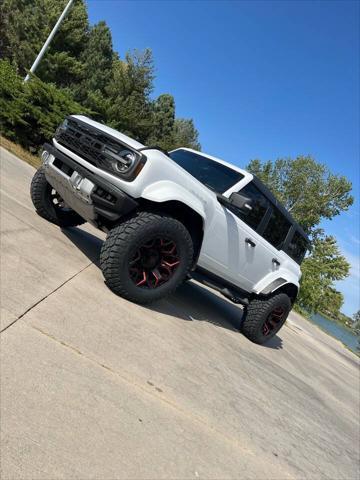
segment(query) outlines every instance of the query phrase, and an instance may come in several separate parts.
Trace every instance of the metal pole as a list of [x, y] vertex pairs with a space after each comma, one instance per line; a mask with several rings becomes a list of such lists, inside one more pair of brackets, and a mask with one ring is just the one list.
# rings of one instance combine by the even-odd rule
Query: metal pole
[[69, 0], [61, 15], [40, 51], [33, 64], [29, 72], [26, 76], [24, 80], [24, 82], [28, 81], [30, 77], [30, 73], [34, 73], [44, 54], [50, 43], [57, 31], [60, 26], [61, 23], [67, 14], [74, 0]]

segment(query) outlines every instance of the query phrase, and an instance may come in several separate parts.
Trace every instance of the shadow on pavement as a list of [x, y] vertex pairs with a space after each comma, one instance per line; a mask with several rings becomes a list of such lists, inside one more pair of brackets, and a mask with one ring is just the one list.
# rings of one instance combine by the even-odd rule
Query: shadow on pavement
[[[223, 328], [233, 331], [239, 331], [243, 313], [242, 307], [222, 298], [204, 287], [192, 281], [188, 281], [179, 287], [174, 294], [165, 299], [144, 307], [154, 311], [179, 318], [186, 321], [205, 321], [217, 326]], [[93, 234], [79, 228], [62, 229], [63, 234], [78, 248], [100, 269], [99, 257], [101, 248], [103, 241]], [[283, 349], [282, 339], [276, 336], [262, 346], [273, 349]]]
[[100, 269], [100, 252], [103, 241], [96, 236], [88, 232], [76, 227], [72, 227], [70, 228], [62, 229], [62, 233], [80, 250], [87, 256], [89, 260], [95, 264]]

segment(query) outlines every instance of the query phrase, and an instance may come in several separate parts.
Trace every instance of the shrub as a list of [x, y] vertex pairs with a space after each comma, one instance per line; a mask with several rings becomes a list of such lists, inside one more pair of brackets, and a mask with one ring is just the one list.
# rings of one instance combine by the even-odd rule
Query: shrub
[[6, 60], [0, 60], [0, 131], [7, 138], [15, 140], [23, 146], [32, 150], [38, 150], [42, 144], [53, 136], [55, 130], [67, 115], [79, 113], [89, 114], [91, 112], [76, 102], [68, 91], [59, 89], [53, 84], [45, 83], [36, 77], [32, 77], [26, 84], [16, 72], [14, 67]]

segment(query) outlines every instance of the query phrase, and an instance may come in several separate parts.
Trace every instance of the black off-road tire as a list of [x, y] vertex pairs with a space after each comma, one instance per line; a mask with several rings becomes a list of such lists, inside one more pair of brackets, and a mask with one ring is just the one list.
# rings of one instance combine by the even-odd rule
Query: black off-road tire
[[[270, 297], [264, 298], [254, 298], [246, 308], [245, 313], [245, 317], [241, 326], [241, 330], [244, 335], [253, 342], [259, 344], [264, 344], [274, 336], [281, 328], [284, 324], [289, 313], [292, 307], [292, 303], [288, 295], [284, 293], [277, 293]], [[265, 324], [276, 309], [283, 309], [283, 313], [280, 320], [274, 324], [274, 328], [269, 333], [265, 335], [263, 329]]]
[[61, 227], [68, 227], [77, 226], [85, 223], [85, 220], [73, 210], [69, 208], [62, 208], [54, 204], [52, 196], [52, 191], [54, 190], [50, 184], [46, 180], [44, 168], [40, 167], [35, 173], [31, 183], [31, 187], [30, 190], [32, 202], [37, 212], [40, 216], [48, 221]]
[[[150, 303], [160, 299], [174, 292], [177, 287], [183, 282], [190, 268], [193, 257], [193, 243], [189, 232], [181, 222], [174, 218], [165, 214], [142, 211], [111, 230], [102, 246], [100, 257], [100, 264], [107, 286], [116, 294], [135, 303], [142, 304]], [[144, 288], [136, 285], [130, 275], [129, 271], [131, 259], [146, 241], [151, 241], [159, 236], [163, 236], [174, 241], [177, 249], [179, 260], [179, 264], [171, 277], [165, 283], [154, 288]]]

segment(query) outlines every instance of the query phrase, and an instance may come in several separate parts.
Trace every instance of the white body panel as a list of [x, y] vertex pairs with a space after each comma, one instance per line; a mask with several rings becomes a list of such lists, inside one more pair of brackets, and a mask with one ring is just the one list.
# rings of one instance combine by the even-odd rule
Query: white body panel
[[[60, 144], [54, 138], [53, 143], [56, 148], [76, 161], [84, 167], [115, 185], [133, 198], [142, 198], [156, 202], [179, 201], [191, 208], [203, 218], [204, 236], [198, 262], [199, 266], [247, 291], [259, 293], [275, 280], [281, 278], [286, 282], [298, 286], [301, 274], [299, 265], [284, 252], [278, 250], [218, 201], [215, 193], [210, 190], [159, 150], [151, 149], [144, 152], [147, 158], [145, 165], [135, 180], [129, 182], [96, 167]], [[73, 116], [116, 138], [135, 149], [143, 148], [142, 144], [108, 127], [81, 116]], [[228, 198], [232, 192], [237, 192], [252, 180], [253, 176], [245, 171], [214, 157], [201, 153], [201, 155], [232, 168], [243, 175], [242, 180], [223, 193]], [[249, 237], [257, 246], [252, 247], [244, 241]], [[274, 263], [273, 258], [280, 262], [280, 267]]]

